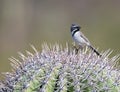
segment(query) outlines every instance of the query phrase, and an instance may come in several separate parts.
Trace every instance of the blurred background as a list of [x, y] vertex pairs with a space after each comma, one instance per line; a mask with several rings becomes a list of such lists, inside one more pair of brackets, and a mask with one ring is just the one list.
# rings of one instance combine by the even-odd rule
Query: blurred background
[[72, 40], [70, 32], [70, 27], [72, 23], [76, 23], [82, 27], [82, 31], [90, 41], [93, 45], [95, 48], [99, 47], [99, 51], [104, 51], [110, 48], [110, 49], [114, 50], [112, 55], [116, 55], [116, 54], [120, 53], [120, 4], [120, 0], [0, 0], [0, 72], [12, 71], [11, 70], [11, 68], [10, 63], [8, 59], [12, 56], [18, 58], [18, 56], [17, 52], [21, 51], [19, 52], [25, 53], [25, 50], [28, 50], [32, 52], [32, 50], [29, 44], [33, 44], [40, 52], [41, 48], [41, 44], [44, 42], [51, 43], [53, 44], [57, 42], [58, 43], [65, 45], [66, 43], [67, 42], [71, 44]]

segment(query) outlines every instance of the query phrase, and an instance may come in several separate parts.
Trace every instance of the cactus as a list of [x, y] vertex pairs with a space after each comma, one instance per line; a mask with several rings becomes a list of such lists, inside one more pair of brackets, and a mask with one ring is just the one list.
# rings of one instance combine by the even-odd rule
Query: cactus
[[27, 52], [27, 56], [26, 56], [21, 53], [19, 53], [19, 55], [21, 59], [17, 59], [13, 57], [10, 58], [11, 63], [13, 72], [9, 73], [10, 72], [5, 73], [5, 80], [0, 82], [0, 92], [120, 92], [120, 70], [114, 68], [113, 62], [115, 64], [119, 59], [119, 55], [117, 55], [111, 58], [108, 57], [111, 53], [110, 49], [102, 53], [102, 57], [100, 57], [95, 54], [87, 48], [86, 47], [83, 51], [79, 51], [76, 55], [75, 50], [70, 49], [67, 45], [64, 49], [61, 45], [56, 44], [52, 46], [48, 46], [47, 44], [44, 44], [41, 53], [39, 52], [32, 46], [35, 52], [35, 54], [33, 54], [28, 51], [25, 52]]

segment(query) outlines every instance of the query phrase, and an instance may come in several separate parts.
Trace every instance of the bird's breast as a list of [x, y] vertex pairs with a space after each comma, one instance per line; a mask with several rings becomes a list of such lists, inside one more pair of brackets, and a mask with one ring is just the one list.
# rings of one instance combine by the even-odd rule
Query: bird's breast
[[73, 38], [77, 44], [82, 46], [86, 45], [86, 42], [84, 38], [81, 38], [83, 37], [79, 35], [81, 35], [80, 32], [76, 32], [73, 37]]

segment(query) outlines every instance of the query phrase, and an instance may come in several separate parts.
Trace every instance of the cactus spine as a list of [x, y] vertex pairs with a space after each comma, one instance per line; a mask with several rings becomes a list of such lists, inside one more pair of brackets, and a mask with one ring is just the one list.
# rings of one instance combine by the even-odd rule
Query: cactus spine
[[110, 50], [106, 51], [107, 52], [102, 53], [102, 57], [97, 56], [86, 48], [85, 50], [81, 51], [77, 54], [76, 55], [74, 49], [73, 51], [69, 50], [68, 46], [64, 49], [61, 48], [63, 47], [57, 44], [52, 46], [47, 46], [49, 45], [45, 44], [42, 46], [43, 48], [41, 53], [36, 50], [32, 45], [32, 47], [36, 53], [35, 54], [29, 53], [31, 52], [26, 51], [28, 55], [26, 56], [25, 56], [21, 53], [19, 53], [21, 58], [21, 60], [16, 59], [13, 57], [10, 58], [11, 64], [13, 67], [13, 72], [11, 73], [6, 73], [5, 76], [5, 80], [0, 82], [0, 92], [120, 92], [120, 70], [114, 69], [113, 70], [113, 65], [110, 65], [110, 62], [114, 62], [114, 63], [119, 60], [119, 55], [117, 55], [112, 58], [108, 58], [109, 54], [111, 53]]

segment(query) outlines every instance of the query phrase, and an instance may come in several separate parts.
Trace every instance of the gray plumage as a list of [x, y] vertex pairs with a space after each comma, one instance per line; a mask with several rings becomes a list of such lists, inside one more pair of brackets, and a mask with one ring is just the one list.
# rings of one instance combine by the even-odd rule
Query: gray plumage
[[72, 24], [71, 27], [71, 32], [73, 40], [81, 47], [87, 46], [92, 50], [98, 55], [101, 56], [97, 50], [92, 46], [90, 42], [84, 35], [81, 31], [80, 32], [81, 27], [75, 24]]

